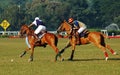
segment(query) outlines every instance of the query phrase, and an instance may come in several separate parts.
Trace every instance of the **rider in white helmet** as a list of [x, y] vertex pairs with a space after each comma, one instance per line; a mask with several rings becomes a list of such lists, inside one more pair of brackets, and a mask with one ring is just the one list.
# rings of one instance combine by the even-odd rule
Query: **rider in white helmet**
[[46, 31], [46, 27], [43, 22], [43, 21], [38, 18], [40, 17], [35, 17], [34, 21], [28, 26], [30, 27], [34, 25], [37, 27], [35, 31], [34, 32], [35, 36], [38, 40], [39, 42], [38, 34], [41, 32], [42, 33]]

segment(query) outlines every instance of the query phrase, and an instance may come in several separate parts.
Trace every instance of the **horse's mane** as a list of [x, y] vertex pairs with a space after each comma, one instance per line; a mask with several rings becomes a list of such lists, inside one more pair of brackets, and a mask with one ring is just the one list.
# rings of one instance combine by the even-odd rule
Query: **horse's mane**
[[71, 27], [71, 26], [66, 20], [62, 21]]
[[23, 24], [22, 26], [28, 28], [30, 32], [30, 34], [34, 35], [32, 34], [34, 34], [34, 30], [32, 28], [28, 27], [28, 25], [27, 24]]
[[22, 25], [22, 26], [28, 27], [30, 30], [35, 31], [31, 28], [27, 26], [29, 25], [26, 24]]

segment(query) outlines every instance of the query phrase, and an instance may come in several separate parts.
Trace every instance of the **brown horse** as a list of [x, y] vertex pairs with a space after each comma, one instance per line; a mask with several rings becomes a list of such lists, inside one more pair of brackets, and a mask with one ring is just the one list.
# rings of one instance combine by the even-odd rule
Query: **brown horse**
[[[106, 49], [111, 50], [109, 51], [113, 54], [115, 54], [117, 53], [113, 51], [115, 50], [112, 50], [110, 46], [106, 44], [105, 43], [105, 38], [107, 38], [107, 36], [99, 32], [90, 32], [86, 35], [88, 36], [84, 38], [85, 37], [81, 37], [80, 40], [81, 44], [79, 45], [82, 45], [92, 43], [103, 51], [105, 56], [105, 60], [107, 61], [108, 57], [108, 52], [107, 54]], [[65, 50], [67, 48], [71, 46], [72, 46], [72, 50], [71, 57], [70, 56], [69, 60], [73, 60], [74, 53], [75, 49], [75, 46], [79, 44], [77, 44], [76, 36], [75, 36], [73, 31], [75, 31], [71, 29], [73, 29], [69, 23], [68, 23], [64, 20], [63, 24], [62, 22], [61, 24], [57, 30], [57, 32], [66, 31], [67, 34], [70, 35], [68, 44], [60, 51], [60, 54], [62, 54]]]
[[31, 55], [29, 61], [33, 61], [33, 57], [34, 49], [37, 45], [38, 46], [46, 47], [47, 44], [52, 47], [55, 51], [57, 55], [56, 54], [55, 60], [56, 62], [58, 55], [61, 59], [61, 55], [57, 54], [59, 53], [58, 47], [57, 49], [58, 38], [56, 37], [57, 36], [52, 33], [48, 33], [50, 32], [45, 33], [43, 37], [41, 38], [40, 42], [35, 43], [36, 39], [37, 40], [34, 36], [33, 33], [34, 35], [34, 30], [33, 30], [26, 25], [22, 25], [20, 31], [21, 36], [23, 36], [25, 33], [26, 37], [26, 42], [28, 46], [28, 48], [19, 56], [22, 57], [23, 57], [29, 49], [30, 51], [31, 49]]

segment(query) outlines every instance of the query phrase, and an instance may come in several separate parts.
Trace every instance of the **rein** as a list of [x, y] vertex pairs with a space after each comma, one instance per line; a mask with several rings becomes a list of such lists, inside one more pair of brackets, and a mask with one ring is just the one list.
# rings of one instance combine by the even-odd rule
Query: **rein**
[[23, 34], [27, 35], [25, 36], [33, 35], [34, 34], [34, 30], [33, 30], [26, 25], [24, 25], [22, 29]]

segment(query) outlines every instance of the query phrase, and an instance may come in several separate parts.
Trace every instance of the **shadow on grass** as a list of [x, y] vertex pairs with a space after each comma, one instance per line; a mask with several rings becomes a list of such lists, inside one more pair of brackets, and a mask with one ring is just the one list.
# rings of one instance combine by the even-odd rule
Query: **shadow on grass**
[[[106, 60], [104, 59], [92, 58], [94, 59], [74, 59], [72, 60], [64, 59], [64, 61], [91, 61], [102, 60]], [[108, 61], [111, 60], [115, 60], [119, 61], [120, 59], [120, 58], [109, 58]]]
[[120, 60], [120, 58], [110, 58], [107, 60]]

